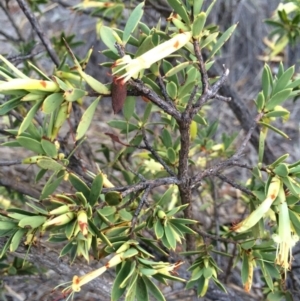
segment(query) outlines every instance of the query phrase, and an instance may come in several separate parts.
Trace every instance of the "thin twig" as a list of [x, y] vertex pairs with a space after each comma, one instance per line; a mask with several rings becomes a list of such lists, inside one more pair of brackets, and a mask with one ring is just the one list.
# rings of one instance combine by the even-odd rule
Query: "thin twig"
[[20, 39], [12, 37], [11, 35], [4, 32], [5, 31], [0, 30], [0, 35], [1, 35], [9, 41], [16, 43], [20, 41], [18, 40]]
[[162, 178], [151, 180], [143, 181], [136, 184], [124, 186], [123, 187], [103, 188], [103, 193], [106, 193], [110, 191], [117, 191], [122, 192], [122, 196], [123, 198], [128, 195], [135, 192], [142, 190], [145, 190], [148, 186], [152, 186], [150, 187], [153, 188], [166, 185], [171, 185], [176, 184], [174, 185], [178, 185], [182, 182], [176, 177], [164, 177], [166, 178]]
[[263, 117], [263, 113], [259, 113], [256, 117], [254, 122], [253, 124], [249, 130], [242, 143], [240, 147], [237, 151], [232, 157], [232, 160], [236, 160], [240, 158], [251, 137], [256, 127], [258, 121]]
[[253, 197], [255, 197], [255, 195], [248, 189], [243, 186], [242, 186], [239, 184], [229, 179], [223, 175], [221, 174], [216, 174], [218, 175], [214, 175], [223, 181], [229, 184], [233, 187]]
[[[247, 169], [252, 171], [253, 170], [253, 166], [248, 165], [248, 164], [235, 161], [234, 161], [232, 165], [235, 166]], [[268, 168], [263, 166], [264, 167], [260, 167], [259, 170], [265, 172], [269, 172]]]
[[169, 104], [175, 108], [174, 102], [172, 100], [168, 94], [166, 90], [166, 87], [162, 78], [161, 75], [158, 75], [157, 78], [158, 80], [158, 84], [165, 99]]
[[227, 103], [231, 101], [231, 97], [227, 97], [220, 95], [215, 95], [214, 99], [215, 98], [217, 100], [219, 100]]
[[60, 62], [58, 57], [53, 48], [49, 39], [44, 33], [42, 30], [38, 21], [34, 14], [32, 13], [27, 3], [23, 0], [17, 0], [18, 3], [23, 12], [24, 13], [39, 37], [41, 41], [45, 47], [50, 57], [56, 66], [59, 66]]
[[3, 173], [4, 172], [0, 172], [0, 185], [8, 188], [15, 191], [32, 197], [37, 199], [40, 197], [40, 193], [35, 187], [31, 187], [29, 183], [25, 183], [20, 181], [17, 181], [15, 178]]
[[209, 89], [209, 84], [208, 75], [206, 70], [205, 65], [202, 54], [200, 49], [199, 40], [197, 39], [193, 39], [193, 43], [196, 59], [197, 57], [199, 69], [201, 75], [202, 89], [202, 95], [206, 94], [208, 89]]
[[147, 204], [147, 199], [150, 192], [152, 188], [151, 186], [148, 186], [145, 190], [140, 202], [135, 212], [131, 222], [131, 233], [133, 233], [137, 219], [144, 205]]
[[[221, 236], [220, 235], [220, 225], [218, 209], [217, 203], [218, 195], [216, 186], [212, 178], [211, 180], [212, 190], [213, 206], [214, 210], [214, 214], [215, 232], [217, 237]], [[217, 251], [219, 251], [221, 250], [221, 246], [219, 241], [216, 241], [216, 247]], [[220, 257], [217, 253], [216, 260], [219, 266], [220, 264]]]
[[9, 166], [22, 164], [22, 160], [15, 160], [13, 161], [8, 161], [0, 162], [0, 166]]
[[166, 113], [175, 118], [177, 121], [181, 119], [181, 113], [172, 105], [164, 100], [159, 96], [153, 90], [148, 88], [144, 83], [139, 80], [135, 80], [129, 79], [128, 83], [139, 92], [139, 95], [144, 96], [150, 100], [152, 102], [159, 107]]
[[226, 69], [223, 65], [224, 69], [223, 73], [221, 76], [218, 81], [214, 83], [211, 87], [212, 88], [207, 89], [206, 93], [203, 94], [196, 102], [193, 107], [192, 113], [191, 113], [193, 117], [198, 112], [207, 101], [216, 97], [218, 92], [222, 85], [224, 85], [224, 84], [228, 77], [229, 73], [229, 69]]
[[234, 240], [229, 238], [230, 239], [226, 238], [218, 237], [215, 235], [210, 234], [204, 231], [197, 229], [194, 231], [196, 232], [201, 236], [207, 238], [209, 238], [215, 241], [218, 241], [226, 243], [231, 243], [235, 245], [240, 243]]
[[125, 161], [121, 159], [123, 158], [118, 159], [120, 160], [120, 163], [124, 169], [129, 171], [133, 174], [141, 180], [139, 181], [146, 181], [146, 178], [141, 174], [132, 170], [128, 164], [124, 162]]
[[45, 50], [40, 50], [34, 53], [24, 54], [20, 54], [11, 56], [7, 56], [7, 59], [11, 62], [21, 61], [30, 59], [35, 56], [41, 53], [45, 52]]
[[194, 101], [197, 93], [198, 87], [198, 85], [195, 85], [191, 94], [190, 95], [185, 111], [188, 112], [190, 112], [192, 108], [193, 104]]
[[248, 143], [255, 129], [257, 122], [262, 118], [263, 114], [261, 113], [257, 115], [253, 124], [250, 128], [243, 141], [240, 147], [233, 156], [226, 160], [215, 165], [214, 167], [207, 169], [193, 177], [192, 180], [193, 186], [194, 184], [199, 182], [204, 178], [208, 176], [215, 175], [217, 175], [220, 171], [229, 166], [233, 166], [237, 164], [239, 159], [243, 154], [244, 150]]
[[142, 191], [139, 191], [137, 192], [132, 196], [131, 197], [126, 203], [118, 207], [117, 208], [118, 211], [124, 208], [128, 208], [128, 206], [134, 202], [138, 197], [141, 192]]
[[18, 36], [18, 39], [22, 41], [24, 41], [24, 39], [20, 31], [18, 26], [16, 25], [15, 21], [12, 17], [12, 16], [7, 10], [3, 4], [2, 0], [1, 2], [0, 0], [0, 6], [1, 8], [4, 12], [11, 23]]
[[142, 128], [143, 140], [145, 144], [147, 150], [149, 150], [153, 156], [164, 168], [171, 176], [175, 177], [176, 175], [169, 167], [166, 163], [150, 145], [148, 140], [146, 134], [145, 128]]

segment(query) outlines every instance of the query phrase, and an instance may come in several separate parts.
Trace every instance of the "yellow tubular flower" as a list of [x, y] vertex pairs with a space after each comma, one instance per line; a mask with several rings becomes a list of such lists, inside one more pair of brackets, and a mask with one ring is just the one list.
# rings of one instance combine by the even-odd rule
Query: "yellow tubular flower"
[[275, 263], [281, 266], [285, 271], [285, 279], [287, 271], [290, 267], [292, 259], [292, 247], [294, 247], [299, 238], [297, 235], [291, 235], [291, 228], [287, 202], [283, 201], [285, 202], [280, 203], [279, 208], [279, 217], [278, 234], [274, 234], [272, 237], [277, 244], [277, 249]]
[[160, 60], [168, 56], [188, 43], [192, 36], [192, 32], [185, 32], [176, 35], [169, 40], [157, 46], [146, 52], [137, 58], [133, 59], [128, 55], [126, 55], [122, 58], [116, 61], [113, 67], [124, 66], [120, 68], [113, 72], [113, 76], [125, 69], [127, 72], [117, 78], [123, 78], [122, 82], [123, 84], [128, 81], [132, 77], [137, 77], [140, 71], [144, 69], [150, 68], [151, 65]]
[[277, 177], [273, 177], [270, 184], [268, 189], [267, 198], [259, 205], [257, 209], [252, 212], [246, 219], [235, 225], [230, 230], [240, 233], [245, 231], [249, 229], [255, 225], [266, 213], [270, 208], [272, 204], [278, 196], [280, 189], [282, 189], [282, 184], [279, 178]]

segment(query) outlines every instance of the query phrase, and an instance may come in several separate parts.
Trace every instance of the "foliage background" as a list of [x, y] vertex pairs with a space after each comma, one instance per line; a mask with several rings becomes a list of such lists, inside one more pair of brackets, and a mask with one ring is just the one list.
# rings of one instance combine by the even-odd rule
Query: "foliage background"
[[[239, 21], [239, 26], [233, 36], [225, 46], [217, 64], [218, 68], [211, 71], [219, 74], [223, 63], [231, 70], [227, 84], [223, 91], [228, 96], [232, 96], [251, 113], [254, 108], [253, 99], [260, 89], [263, 61], [256, 59], [266, 51], [266, 45], [262, 42], [268, 33], [270, 28], [262, 22], [265, 18], [269, 18], [279, 2], [274, 0], [254, 0], [250, 1], [236, 0], [219, 0], [210, 16], [212, 22], [220, 25], [221, 30], [227, 28], [232, 24]], [[39, 20], [46, 34], [50, 37], [59, 37], [62, 28], [66, 33], [76, 35], [75, 41], [83, 40], [84, 44], [74, 49], [76, 54], [83, 56], [92, 45], [95, 49], [86, 72], [103, 81], [103, 77], [110, 81], [105, 69], [98, 68], [103, 56], [96, 51], [104, 49], [102, 42], [98, 41], [95, 32], [95, 26], [96, 18], [85, 14], [76, 14], [70, 11], [67, 7], [75, 4], [75, 1], [49, 0], [48, 4], [39, 6], [42, 14]], [[26, 296], [26, 300], [53, 300], [54, 296], [50, 293], [53, 286], [81, 270], [88, 271], [93, 267], [87, 267], [84, 262], [77, 261], [70, 269], [66, 258], [57, 259], [56, 251], [51, 249], [46, 245], [41, 245], [40, 250], [33, 250], [29, 258], [51, 269], [44, 275], [30, 277], [26, 282], [18, 278], [4, 277], [4, 285], [7, 290], [11, 290], [12, 300], [20, 300]], [[0, 50], [1, 54], [7, 54], [12, 57], [22, 52], [18, 47], [20, 41], [27, 42], [32, 39], [39, 41], [33, 33], [30, 25], [14, 1], [9, 1], [9, 13], [19, 30], [19, 35], [5, 13], [6, 7], [3, 0], [0, 4], [0, 23], [9, 25], [0, 29], [1, 46]], [[115, 147], [104, 134], [108, 128], [106, 123], [113, 115], [109, 98], [99, 105], [92, 125], [88, 134], [88, 142], [83, 146], [82, 155], [84, 161], [90, 163], [93, 158], [98, 156], [99, 141], [107, 140], [107, 144]], [[268, 141], [272, 151], [275, 155], [290, 152], [292, 161], [299, 160], [300, 149], [299, 126], [300, 107], [298, 102], [293, 103], [290, 101], [287, 106], [291, 111], [291, 119], [282, 126], [293, 140], [283, 141], [275, 135], [271, 133]], [[212, 287], [203, 300], [258, 300], [261, 296], [260, 287], [254, 288], [250, 294], [245, 294], [241, 288], [240, 280], [240, 273], [238, 267], [230, 272], [230, 278], [226, 274], [233, 267], [224, 262], [224, 278], [229, 292], [229, 296], [223, 295]], [[238, 219], [243, 210], [238, 201], [239, 195], [229, 186], [216, 187], [216, 201], [222, 198], [225, 194], [231, 198], [227, 208], [223, 207], [219, 212], [219, 216], [198, 216], [207, 231], [217, 223], [231, 223], [234, 218]], [[82, 296], [77, 296], [78, 300], [108, 300], [111, 282], [114, 276], [113, 272], [109, 271], [83, 289]], [[239, 121], [232, 110], [224, 105], [220, 107], [217, 102], [213, 102], [209, 115], [210, 120], [220, 118], [221, 130], [230, 133], [239, 130]], [[28, 167], [20, 165], [16, 167], [0, 167], [0, 181], [18, 181], [19, 185], [31, 185], [33, 174]], [[146, 1], [146, 22], [150, 25], [156, 23], [159, 16], [166, 17], [171, 12], [166, 9], [165, 1], [153, 1]], [[167, 288], [166, 295], [168, 300], [188, 299], [181, 286], [175, 283], [173, 288]], [[299, 56], [298, 46], [293, 49], [287, 49], [282, 55], [285, 64], [289, 66], [298, 62]], [[7, 149], [1, 149], [1, 160], [12, 160], [24, 155]], [[293, 273], [290, 281], [298, 281], [299, 274], [299, 263], [295, 254]], [[45, 70], [50, 70], [52, 64], [49, 58], [43, 57], [39, 62]], [[37, 56], [44, 56], [43, 46], [38, 43], [31, 52], [42, 52]], [[252, 162], [255, 149], [248, 149], [247, 161]], [[7, 121], [1, 118], [0, 125], [3, 129]], [[272, 68], [277, 69], [277, 63], [273, 62]], [[17, 253], [24, 255], [24, 250], [20, 249]], [[143, 102], [140, 102], [140, 110], [143, 111]], [[259, 275], [255, 274], [256, 279], [259, 284]], [[247, 177], [242, 170], [241, 177]], [[127, 3], [133, 3], [134, 7], [134, 1], [123, 1]], [[300, 251], [295, 248], [294, 254]], [[38, 186], [31, 189], [39, 190]]]

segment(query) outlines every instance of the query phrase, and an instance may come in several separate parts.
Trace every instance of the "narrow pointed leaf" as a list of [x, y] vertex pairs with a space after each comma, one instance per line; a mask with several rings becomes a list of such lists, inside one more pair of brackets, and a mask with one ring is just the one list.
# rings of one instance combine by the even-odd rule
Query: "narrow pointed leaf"
[[209, 55], [208, 60], [212, 58], [216, 53], [225, 43], [230, 37], [234, 31], [237, 25], [238, 24], [234, 24], [234, 25], [227, 29], [218, 40], [214, 46], [210, 54]]
[[85, 134], [89, 127], [91, 123], [96, 109], [100, 99], [98, 96], [86, 110], [82, 116], [77, 129], [76, 137], [76, 141], [82, 138]]
[[40, 108], [41, 104], [42, 101], [38, 101], [28, 112], [26, 116], [21, 124], [19, 128], [18, 135], [20, 135], [22, 133], [28, 128], [34, 117], [39, 108]]
[[137, 26], [142, 16], [144, 11], [143, 11], [145, 3], [144, 4], [144, 1], [137, 5], [136, 7], [132, 12], [125, 26], [122, 40], [124, 45], [127, 43], [130, 37], [130, 36]]

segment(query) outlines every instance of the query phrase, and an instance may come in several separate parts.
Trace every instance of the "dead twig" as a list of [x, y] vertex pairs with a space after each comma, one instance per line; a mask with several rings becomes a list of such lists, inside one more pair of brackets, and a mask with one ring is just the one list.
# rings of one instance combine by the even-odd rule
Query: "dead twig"
[[32, 13], [27, 3], [23, 0], [17, 0], [18, 3], [23, 12], [32, 26], [34, 30], [35, 30], [41, 41], [45, 47], [51, 59], [56, 66], [59, 66], [60, 62], [58, 57], [53, 48], [51, 43], [49, 39], [44, 33], [42, 30], [38, 21], [34, 14]]

